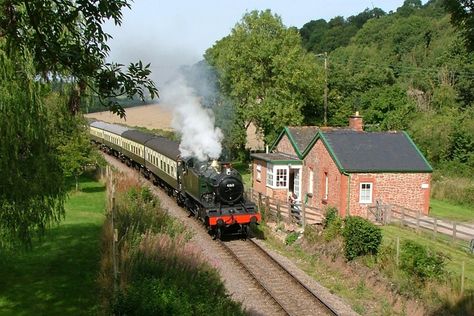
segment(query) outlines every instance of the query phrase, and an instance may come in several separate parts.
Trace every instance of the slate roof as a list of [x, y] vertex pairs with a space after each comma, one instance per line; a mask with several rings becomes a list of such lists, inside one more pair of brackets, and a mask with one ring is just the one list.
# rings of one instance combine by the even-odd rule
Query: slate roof
[[146, 146], [170, 158], [174, 160], [178, 159], [177, 158], [180, 154], [179, 147], [179, 143], [175, 141], [173, 141], [161, 136], [155, 136], [149, 140], [145, 143]]
[[[289, 137], [299, 159], [303, 160], [310, 151], [319, 138], [325, 145], [341, 172], [433, 172], [430, 165], [408, 135], [404, 132], [367, 132], [344, 128], [323, 127], [311, 126], [305, 126], [303, 127], [285, 127], [285, 128], [272, 146], [272, 151], [285, 134]], [[256, 157], [255, 154], [251, 157]]]
[[288, 137], [292, 138], [300, 153], [303, 153], [311, 142], [311, 141], [319, 130], [319, 127], [315, 126], [302, 126], [298, 127], [287, 127], [287, 131], [292, 135]]
[[152, 134], [130, 129], [130, 130], [125, 131], [122, 135], [122, 137], [127, 139], [131, 140], [140, 144], [143, 144], [152, 138], [156, 136]]
[[301, 164], [302, 162], [298, 157], [282, 153], [253, 153], [252, 152], [251, 157], [261, 160], [274, 163], [279, 163], [277, 162], [286, 163], [290, 162], [292, 163]]
[[432, 172], [432, 168], [406, 133], [402, 132], [363, 132], [346, 129], [334, 130], [322, 131], [320, 135], [343, 169], [348, 172]]

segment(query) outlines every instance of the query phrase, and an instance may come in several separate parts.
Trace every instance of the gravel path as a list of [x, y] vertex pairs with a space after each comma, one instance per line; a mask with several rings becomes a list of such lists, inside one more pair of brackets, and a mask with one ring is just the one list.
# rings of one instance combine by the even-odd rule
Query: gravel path
[[[253, 282], [246, 272], [237, 267], [233, 258], [220, 248], [208, 233], [202, 224], [193, 218], [189, 218], [189, 213], [177, 205], [174, 199], [170, 198], [166, 193], [156, 187], [139, 175], [139, 173], [123, 164], [116, 159], [107, 155], [103, 155], [109, 164], [114, 166], [122, 172], [139, 179], [143, 184], [148, 185], [161, 201], [162, 207], [168, 210], [169, 214], [181, 220], [187, 228], [193, 232], [193, 237], [191, 240], [196, 246], [202, 249], [202, 253], [209, 263], [217, 269], [223, 281], [230, 296], [235, 300], [241, 302], [249, 315], [279, 315], [281, 312], [268, 297], [264, 294], [260, 288], [256, 288]], [[340, 315], [357, 315], [352, 309], [339, 298], [333, 295], [301, 270], [292, 262], [288, 259], [268, 249], [263, 241], [257, 242], [268, 251], [287, 267], [290, 271], [304, 280], [311, 289], [320, 294], [330, 302], [331, 306], [337, 310]]]

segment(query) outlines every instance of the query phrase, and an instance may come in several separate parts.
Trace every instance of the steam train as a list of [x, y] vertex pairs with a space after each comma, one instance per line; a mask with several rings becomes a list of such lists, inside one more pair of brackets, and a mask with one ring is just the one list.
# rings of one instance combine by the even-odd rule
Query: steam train
[[250, 225], [259, 223], [261, 218], [254, 203], [245, 200], [243, 182], [240, 174], [227, 163], [219, 162], [215, 160], [203, 162], [192, 157], [180, 158], [179, 144], [167, 138], [118, 125], [106, 123], [101, 121], [91, 121], [89, 125], [90, 139], [104, 151], [115, 156], [131, 167], [132, 166], [141, 171], [144, 176], [165, 189], [169, 196], [173, 196], [179, 205], [184, 207], [193, 215], [202, 221], [214, 238], [221, 239], [223, 235], [234, 234], [249, 235]]

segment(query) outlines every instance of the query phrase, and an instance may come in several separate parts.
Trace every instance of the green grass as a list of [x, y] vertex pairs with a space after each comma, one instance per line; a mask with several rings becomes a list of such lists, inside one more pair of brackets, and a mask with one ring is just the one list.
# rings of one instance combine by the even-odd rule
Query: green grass
[[460, 280], [462, 263], [463, 261], [465, 264], [465, 289], [474, 291], [474, 255], [467, 252], [465, 248], [454, 246], [451, 243], [437, 240], [431, 238], [432, 235], [428, 233], [418, 233], [414, 230], [391, 225], [382, 227], [383, 239], [383, 243], [387, 245], [393, 245], [395, 248], [397, 236], [400, 238], [400, 244], [404, 240], [412, 240], [429, 248], [442, 253], [446, 255], [450, 258], [447, 262], [447, 270], [454, 276]]
[[433, 199], [431, 199], [430, 206], [430, 213], [429, 215], [433, 217], [445, 219], [453, 221], [470, 222], [474, 222], [474, 207], [470, 206], [462, 206], [451, 203], [450, 202]]
[[102, 223], [104, 219], [105, 197], [105, 189], [103, 185], [95, 181], [91, 177], [83, 176], [80, 180], [81, 192], [71, 192], [66, 204], [66, 219], [59, 225], [49, 230], [43, 240], [34, 242], [33, 249], [27, 251], [19, 249], [2, 253], [0, 257], [0, 315], [86, 315], [97, 314], [99, 302], [95, 283], [99, 269], [99, 241]]

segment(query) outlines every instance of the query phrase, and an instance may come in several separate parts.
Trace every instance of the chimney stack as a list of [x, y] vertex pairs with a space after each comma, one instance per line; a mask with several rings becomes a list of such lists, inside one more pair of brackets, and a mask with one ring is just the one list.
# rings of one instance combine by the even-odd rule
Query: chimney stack
[[360, 116], [358, 111], [357, 110], [355, 114], [350, 116], [349, 121], [349, 128], [354, 130], [357, 131], [363, 131], [363, 123], [362, 116]]

